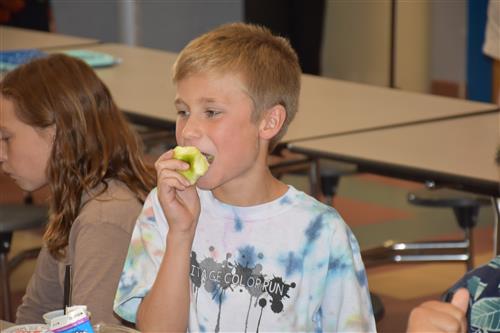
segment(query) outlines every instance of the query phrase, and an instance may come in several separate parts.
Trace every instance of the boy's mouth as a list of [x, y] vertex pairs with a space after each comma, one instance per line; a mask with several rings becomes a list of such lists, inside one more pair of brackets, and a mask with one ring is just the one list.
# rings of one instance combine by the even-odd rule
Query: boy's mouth
[[207, 160], [207, 161], [210, 165], [213, 161], [215, 157], [212, 155], [202, 152], [202, 156], [203, 154]]

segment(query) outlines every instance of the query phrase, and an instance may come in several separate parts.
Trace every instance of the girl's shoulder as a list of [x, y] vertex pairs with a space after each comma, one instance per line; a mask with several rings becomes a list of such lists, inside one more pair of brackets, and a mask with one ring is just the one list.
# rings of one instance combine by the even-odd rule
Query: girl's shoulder
[[136, 201], [140, 204], [139, 200], [136, 194], [129, 189], [124, 183], [118, 180], [107, 180], [106, 182], [107, 186], [101, 184], [90, 190], [89, 192], [82, 195], [82, 210], [87, 206], [94, 205], [98, 205], [113, 206], [117, 205], [121, 206], [126, 204], [130, 204], [131, 201]]
[[142, 204], [136, 195], [122, 182], [115, 180], [110, 180], [106, 189], [101, 185], [93, 189], [88, 193], [84, 194], [82, 198], [82, 207], [79, 215], [77, 219], [80, 223], [107, 223], [116, 224], [120, 226], [133, 224], [141, 211]]

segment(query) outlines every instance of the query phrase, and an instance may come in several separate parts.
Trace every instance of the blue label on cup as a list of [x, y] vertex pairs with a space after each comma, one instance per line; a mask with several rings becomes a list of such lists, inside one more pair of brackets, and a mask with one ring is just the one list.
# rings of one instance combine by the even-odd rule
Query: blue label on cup
[[85, 321], [76, 323], [63, 327], [59, 329], [51, 331], [54, 333], [94, 333], [93, 329], [89, 320], [88, 319]]
[[94, 333], [92, 326], [88, 317], [85, 311], [79, 310], [77, 311], [71, 312], [63, 316], [53, 319], [50, 324], [49, 329], [54, 333]]

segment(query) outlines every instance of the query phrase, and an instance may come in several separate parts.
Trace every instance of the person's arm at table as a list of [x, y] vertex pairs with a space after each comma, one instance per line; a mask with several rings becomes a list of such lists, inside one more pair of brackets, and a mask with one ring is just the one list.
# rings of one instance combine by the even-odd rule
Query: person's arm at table
[[463, 333], [467, 332], [467, 325], [466, 316], [469, 300], [469, 293], [467, 289], [461, 288], [454, 295], [450, 304], [449, 303], [438, 301], [431, 301], [425, 302], [412, 310], [409, 317], [407, 333], [442, 332], [458, 332]]
[[43, 247], [41, 250], [36, 262], [35, 270], [30, 280], [21, 304], [17, 309], [16, 318], [16, 324], [43, 323], [42, 315], [47, 312], [54, 310], [59, 309], [62, 297], [62, 293], [58, 273], [58, 261], [51, 256], [47, 248]]

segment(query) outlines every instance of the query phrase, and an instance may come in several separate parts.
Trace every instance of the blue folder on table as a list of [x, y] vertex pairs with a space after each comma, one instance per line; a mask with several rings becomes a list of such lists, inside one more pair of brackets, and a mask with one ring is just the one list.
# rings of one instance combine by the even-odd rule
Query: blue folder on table
[[[0, 53], [0, 71], [8, 71], [13, 69], [18, 66], [37, 58], [47, 56], [48, 54], [37, 49], [18, 49], [20, 50], [2, 51]], [[94, 68], [109, 67], [117, 64], [121, 61], [109, 54], [100, 52], [79, 49], [77, 50], [67, 50], [60, 52], [73, 57], [78, 58], [84, 61], [90, 66]]]
[[11, 70], [20, 65], [30, 61], [31, 60], [42, 57], [48, 55], [40, 50], [34, 49], [21, 49], [19, 50], [4, 51], [0, 52], [0, 71], [7, 71]]

